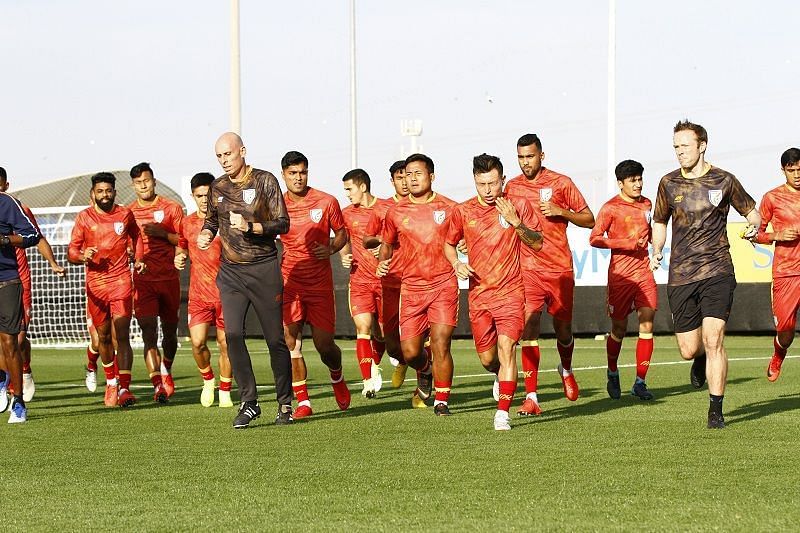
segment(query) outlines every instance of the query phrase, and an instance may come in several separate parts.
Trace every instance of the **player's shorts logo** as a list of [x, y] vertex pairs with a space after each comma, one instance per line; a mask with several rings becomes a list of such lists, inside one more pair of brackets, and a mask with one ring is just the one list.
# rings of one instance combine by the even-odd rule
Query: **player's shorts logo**
[[244, 189], [242, 192], [243, 201], [249, 205], [254, 201], [255, 197], [255, 189]]
[[156, 223], [161, 223], [164, 219], [164, 211], [162, 210], [158, 210], [153, 213], [153, 217]]
[[502, 215], [499, 215], [499, 222], [502, 228], [506, 229], [510, 227], [510, 224], [506, 221]]
[[444, 222], [445, 218], [445, 211], [433, 211], [433, 218], [436, 224], [441, 224]]
[[551, 200], [553, 191], [552, 188], [544, 188], [540, 189], [540, 201], [545, 202], [549, 201]]
[[114, 222], [114, 230], [116, 234], [121, 236], [123, 234], [124, 230], [124, 223], [122, 222]]
[[312, 209], [309, 211], [309, 215], [312, 222], [317, 223], [322, 219], [322, 209], [316, 208], [318, 209]]
[[711, 204], [717, 207], [720, 203], [722, 199], [722, 191], [717, 189], [713, 189], [708, 191], [708, 198]]

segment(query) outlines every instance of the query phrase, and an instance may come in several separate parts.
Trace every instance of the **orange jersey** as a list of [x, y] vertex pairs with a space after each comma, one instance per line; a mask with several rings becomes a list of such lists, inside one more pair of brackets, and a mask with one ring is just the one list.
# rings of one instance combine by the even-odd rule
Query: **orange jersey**
[[86, 282], [88, 288], [109, 288], [114, 285], [130, 287], [131, 279], [128, 251], [128, 242], [130, 238], [136, 244], [139, 238], [139, 230], [134, 217], [130, 210], [123, 206], [115, 205], [110, 212], [106, 213], [93, 205], [77, 214], [69, 246], [69, 257], [75, 257], [88, 247], [95, 247], [98, 251], [86, 265]]
[[[548, 201], [564, 209], [579, 212], [588, 206], [583, 196], [569, 177], [542, 167], [535, 179], [529, 180], [523, 175], [519, 175], [508, 182], [505, 189], [506, 196], [527, 199], [533, 209], [538, 210], [540, 201]], [[526, 246], [522, 246], [521, 259], [523, 270], [547, 272], [565, 272], [573, 270], [572, 254], [567, 238], [567, 220], [561, 217], [550, 217], [540, 216], [544, 241], [542, 248], [538, 253]]]
[[437, 193], [433, 194], [425, 203], [415, 203], [409, 196], [390, 208], [386, 214], [382, 236], [383, 242], [393, 245], [399, 243], [407, 257], [414, 259], [403, 266], [402, 275], [402, 292], [424, 292], [438, 289], [445, 284], [456, 284], [454, 270], [444, 256], [443, 248], [455, 202]]
[[188, 251], [191, 262], [190, 271], [190, 283], [188, 296], [190, 301], [216, 302], [220, 300], [219, 290], [216, 284], [216, 277], [221, 263], [221, 238], [215, 238], [207, 250], [200, 250], [197, 246], [197, 238], [205, 222], [205, 218], [200, 218], [196, 212], [183, 218], [179, 230], [179, 247]]
[[349, 205], [342, 210], [343, 219], [349, 235], [352, 258], [352, 264], [350, 272], [351, 283], [379, 284], [380, 280], [376, 275], [378, 261], [371, 251], [364, 247], [363, 240], [371, 216], [379, 200], [375, 198], [370, 206], [361, 206]]
[[[19, 277], [25, 290], [31, 291], [31, 274], [25, 247], [24, 248], [14, 246], [14, 250], [16, 255]], [[40, 229], [34, 215], [28, 206], [20, 202], [23, 211], [36, 229], [41, 234]]]
[[[758, 242], [765, 244], [771, 242], [766, 235], [766, 227], [771, 221], [773, 232], [792, 228], [800, 230], [800, 192], [791, 189], [784, 184], [765, 193], [760, 206], [761, 224], [758, 235]], [[800, 275], [800, 240], [775, 242], [772, 272], [774, 278]]]
[[331, 262], [329, 258], [321, 260], [314, 255], [313, 250], [316, 245], [329, 246], [331, 231], [337, 231], [344, 227], [344, 220], [337, 200], [331, 195], [309, 187], [306, 196], [296, 201], [291, 199], [288, 193], [283, 194], [290, 221], [289, 232], [280, 236], [283, 247], [283, 256], [281, 266], [285, 287], [293, 287], [297, 290], [332, 291], [333, 287]]
[[178, 234], [183, 214], [182, 207], [175, 202], [157, 195], [152, 204], [145, 206], [141, 205], [138, 199], [131, 203], [128, 207], [132, 212], [139, 227], [141, 238], [139, 244], [142, 260], [147, 267], [144, 273], [135, 275], [135, 281], [164, 281], [179, 278], [178, 272], [174, 267], [174, 246], [164, 239], [147, 236], [144, 230], [146, 224], [158, 223], [169, 233]]
[[[404, 198], [394, 195], [388, 199], [380, 199], [373, 209], [373, 211], [366, 228], [365, 234], [371, 236], [382, 236], [386, 214], [390, 208], [400, 202]], [[383, 286], [399, 288], [401, 284], [402, 270], [407, 259], [401, 248], [399, 241], [394, 246], [393, 254], [389, 271], [385, 277], [381, 278]]]
[[[520, 247], [525, 247], [514, 229], [500, 214], [495, 206], [487, 204], [477, 196], [454, 207], [446, 242], [456, 247], [461, 238], [465, 239], [469, 255], [469, 264], [475, 271], [475, 276], [470, 278], [469, 297], [471, 309], [484, 308], [490, 304], [494, 309], [505, 300], [524, 302], [523, 284], [520, 263]], [[538, 219], [527, 201], [520, 198], [513, 198], [512, 201], [523, 224], [532, 230], [539, 231]]]
[[[647, 244], [653, 239], [650, 225], [652, 202], [644, 197], [635, 202], [627, 201], [618, 195], [604, 204], [598, 213], [595, 225], [590, 234], [589, 242], [593, 247], [611, 249], [611, 257], [607, 282], [635, 282], [651, 279], [653, 275], [650, 269], [650, 262]], [[640, 246], [640, 241], [645, 246]]]

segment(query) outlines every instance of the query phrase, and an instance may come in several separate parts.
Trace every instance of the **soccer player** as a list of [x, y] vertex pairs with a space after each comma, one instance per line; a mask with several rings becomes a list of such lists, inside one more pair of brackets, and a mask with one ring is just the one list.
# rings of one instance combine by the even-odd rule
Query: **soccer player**
[[[448, 405], [453, 373], [453, 361], [450, 349], [452, 334], [457, 323], [459, 291], [452, 266], [440, 251], [443, 247], [455, 202], [433, 191], [432, 184], [435, 179], [433, 160], [423, 154], [413, 154], [406, 159], [406, 179], [410, 193], [406, 198], [389, 209], [385, 218], [377, 273], [380, 278], [389, 272], [394, 246], [399, 243], [407, 256], [415, 259], [405, 264], [402, 273], [400, 317], [399, 315], [401, 350], [406, 363], [418, 372], [418, 386], [412, 398], [412, 406], [427, 399], [431, 393], [431, 379], [435, 388], [434, 411], [437, 416], [451, 415]], [[424, 336], [429, 329], [433, 362], [429, 361], [423, 350]]]
[[653, 321], [657, 305], [657, 288], [650, 265], [648, 247], [651, 237], [650, 215], [652, 204], [642, 193], [644, 168], [638, 161], [624, 160], [615, 167], [615, 174], [620, 193], [601, 207], [589, 240], [592, 246], [611, 250], [607, 287], [607, 310], [612, 322], [611, 332], [606, 341], [607, 361], [607, 392], [612, 399], [619, 399], [621, 395], [618, 361], [623, 339], [627, 331], [628, 315], [635, 310], [638, 316], [639, 334], [636, 349], [636, 377], [631, 391], [632, 395], [642, 400], [650, 400], [654, 397], [647, 388], [645, 379], [653, 353]]
[[534, 208], [539, 210], [544, 243], [539, 253], [526, 246], [521, 248], [521, 261], [525, 291], [525, 326], [522, 336], [521, 358], [526, 392], [526, 398], [518, 412], [522, 416], [541, 414], [537, 395], [540, 349], [538, 343], [542, 313], [546, 304], [547, 311], [552, 317], [560, 360], [558, 370], [567, 400], [576, 401], [579, 395], [579, 388], [572, 371], [572, 358], [574, 347], [572, 332], [572, 321], [574, 282], [572, 255], [567, 238], [567, 227], [569, 223], [590, 229], [594, 224], [594, 217], [582, 195], [570, 178], [542, 166], [545, 156], [540, 139], [534, 134], [525, 134], [517, 141], [517, 157], [522, 173], [508, 182], [505, 191], [510, 198], [519, 197], [527, 199]]
[[[323, 362], [329, 369], [330, 377], [338, 407], [342, 410], [349, 408], [350, 394], [343, 377], [341, 351], [334, 341], [335, 325], [335, 312], [333, 278], [330, 256], [338, 252], [347, 243], [347, 234], [338, 202], [333, 196], [308, 186], [308, 160], [303, 154], [291, 150], [281, 159], [282, 175], [287, 189], [284, 200], [290, 221], [289, 231], [281, 237], [283, 252], [281, 267], [284, 282], [283, 305], [283, 320], [286, 343], [290, 350], [292, 369], [292, 387], [298, 403], [294, 418], [306, 417], [313, 414], [306, 385], [307, 371], [301, 349], [303, 324], [310, 324], [313, 343]], [[331, 240], [331, 230], [335, 234]]]
[[[128, 246], [129, 240], [136, 251], [139, 239], [139, 229], [130, 210], [114, 203], [116, 195], [116, 176], [105, 171], [91, 176], [94, 203], [77, 215], [68, 250], [69, 263], [86, 265], [86, 288], [89, 316], [98, 336], [98, 350], [106, 377], [105, 406], [110, 406], [131, 407], [137, 400], [130, 390], [132, 355], [129, 337], [129, 331], [132, 314], [133, 292]], [[135, 253], [134, 272], [141, 273], [147, 266], [141, 261], [141, 249]], [[119, 381], [115, 375], [118, 369]], [[116, 349], [116, 370], [115, 365], [115, 345]]]
[[364, 246], [364, 239], [368, 223], [379, 200], [370, 193], [371, 179], [364, 169], [354, 169], [342, 176], [345, 193], [351, 204], [341, 211], [350, 242], [342, 249], [342, 265], [350, 270], [349, 293], [349, 305], [357, 336], [356, 345], [356, 354], [363, 381], [363, 397], [374, 398], [376, 393], [382, 388], [382, 377], [380, 363], [385, 347], [382, 331], [383, 325], [382, 284], [376, 274], [377, 258], [373, 251]]
[[[459, 279], [469, 279], [469, 316], [476, 349], [482, 364], [489, 371], [496, 374], [499, 382], [499, 391], [494, 423], [494, 430], [510, 430], [509, 410], [516, 387], [517, 369], [515, 347], [521, 336], [524, 325], [524, 289], [520, 266], [520, 248], [521, 242], [536, 251], [541, 249], [543, 239], [539, 229], [538, 217], [526, 200], [520, 198], [508, 199], [503, 196], [504, 175], [501, 160], [494, 156], [483, 154], [473, 158], [473, 175], [478, 195], [454, 208], [443, 251]], [[458, 260], [457, 246], [463, 238], [469, 251], [469, 265]]]
[[674, 126], [673, 144], [680, 168], [663, 177], [659, 185], [653, 218], [653, 254], [650, 267], [657, 270], [663, 257], [667, 222], [672, 219], [672, 241], [667, 292], [681, 358], [693, 361], [690, 373], [691, 385], [699, 389], [708, 379], [710, 399], [707, 425], [709, 429], [724, 429], [723, 400], [727, 376], [727, 356], [724, 346], [725, 325], [730, 313], [736, 284], [727, 235], [727, 215], [732, 205], [751, 224], [746, 237], [754, 237], [760, 224], [760, 217], [755, 202], [733, 175], [704, 161], [709, 136], [704, 128], [685, 119]]
[[[772, 382], [776, 381], [780, 374], [782, 364], [793, 341], [795, 333], [797, 311], [800, 305], [800, 148], [789, 148], [782, 154], [780, 162], [786, 182], [767, 192], [762, 199], [759, 210], [761, 221], [756, 241], [763, 244], [775, 243], [772, 273], [772, 305], [776, 328], [776, 335], [774, 339], [774, 351], [767, 369], [767, 379]], [[772, 223], [772, 232], [767, 232], [767, 226]]]
[[175, 250], [174, 266], [179, 270], [185, 269], [187, 256], [191, 259], [188, 311], [188, 324], [194, 359], [203, 380], [203, 386], [200, 401], [204, 407], [210, 407], [214, 403], [215, 378], [211, 363], [211, 354], [207, 344], [208, 335], [210, 326], [214, 324], [219, 352], [219, 407], [232, 407], [231, 393], [232, 371], [229, 359], [224, 329], [224, 321], [219, 290], [216, 284], [216, 280], [220, 265], [221, 249], [220, 240], [213, 240], [208, 250], [200, 250], [197, 246], [197, 238], [207, 217], [209, 200], [210, 187], [215, 178], [211, 173], [198, 173], [192, 177], [190, 184], [193, 199], [197, 208], [196, 212], [183, 218], [179, 230], [179, 243]]
[[[175, 390], [171, 369], [177, 349], [177, 331], [180, 302], [180, 282], [178, 272], [174, 267], [175, 247], [178, 243], [178, 233], [184, 210], [178, 203], [159, 196], [155, 191], [156, 183], [150, 163], [143, 162], [132, 167], [130, 174], [134, 190], [137, 197], [128, 207], [132, 212], [141, 231], [142, 260], [149, 266], [142, 274], [134, 274], [134, 313], [141, 328], [144, 347], [144, 359], [154, 390], [153, 400], [159, 403], [166, 403]], [[163, 359], [158, 348], [158, 321], [160, 317], [161, 323]]]
[[226, 132], [215, 143], [215, 155], [225, 173], [211, 184], [208, 211], [203, 228], [196, 239], [199, 250], [207, 250], [219, 231], [223, 255], [216, 281], [222, 302], [229, 359], [239, 388], [241, 404], [233, 423], [234, 429], [245, 429], [261, 414], [251, 360], [245, 341], [245, 321], [247, 312], [251, 306], [255, 309], [269, 350], [278, 404], [278, 410], [275, 421], [276, 425], [287, 425], [293, 423], [292, 410], [291, 363], [281, 324], [281, 312], [283, 285], [275, 240], [276, 236], [289, 231], [289, 219], [277, 180], [273, 174], [246, 165], [246, 149], [237, 133]]

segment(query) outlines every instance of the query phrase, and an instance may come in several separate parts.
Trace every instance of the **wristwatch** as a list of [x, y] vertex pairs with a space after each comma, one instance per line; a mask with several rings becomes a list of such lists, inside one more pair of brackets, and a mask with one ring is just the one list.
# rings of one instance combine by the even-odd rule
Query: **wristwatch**
[[8, 235], [0, 235], [0, 246], [8, 246], [10, 243], [10, 239]]

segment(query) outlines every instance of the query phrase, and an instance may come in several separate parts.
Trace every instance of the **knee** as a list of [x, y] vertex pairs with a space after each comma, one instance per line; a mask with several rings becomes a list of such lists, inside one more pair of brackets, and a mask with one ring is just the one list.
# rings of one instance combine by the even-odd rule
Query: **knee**
[[209, 351], [207, 345], [205, 341], [192, 341], [192, 346], [194, 353], [199, 354]]
[[226, 345], [230, 346], [231, 344], [235, 344], [233, 345], [244, 343], [245, 336], [244, 334], [244, 330], [240, 329], [232, 330], [226, 330], [225, 334], [226, 338]]

